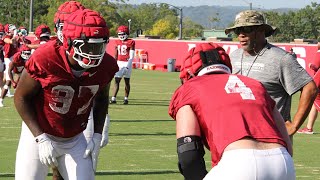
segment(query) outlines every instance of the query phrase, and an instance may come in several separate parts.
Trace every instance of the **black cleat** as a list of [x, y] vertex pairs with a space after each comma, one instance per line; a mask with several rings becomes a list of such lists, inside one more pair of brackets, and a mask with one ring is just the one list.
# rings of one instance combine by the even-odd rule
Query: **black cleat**
[[124, 100], [123, 103], [125, 105], [129, 104], [128, 103], [128, 100]]
[[117, 103], [116, 100], [111, 100], [110, 99], [109, 104], [116, 104]]

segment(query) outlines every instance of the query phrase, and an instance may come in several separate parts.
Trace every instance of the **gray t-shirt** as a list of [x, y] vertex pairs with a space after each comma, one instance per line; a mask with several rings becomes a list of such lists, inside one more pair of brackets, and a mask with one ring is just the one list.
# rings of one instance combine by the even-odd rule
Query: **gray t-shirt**
[[265, 48], [261, 50], [259, 54], [255, 56], [245, 55], [242, 47], [236, 50], [230, 54], [231, 62], [233, 67], [232, 72], [235, 74], [239, 74], [253, 78], [260, 81], [265, 87], [270, 95], [275, 101], [278, 109], [285, 120], [291, 120], [290, 112], [291, 108], [291, 96], [298, 91], [308, 83], [314, 79], [310, 76], [307, 72], [298, 62], [294, 57], [284, 50], [276, 46], [272, 45], [268, 43]]

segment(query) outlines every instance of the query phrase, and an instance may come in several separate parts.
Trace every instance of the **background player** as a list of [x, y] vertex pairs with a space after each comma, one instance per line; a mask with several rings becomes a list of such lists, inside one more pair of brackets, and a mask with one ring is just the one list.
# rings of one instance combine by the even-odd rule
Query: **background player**
[[[170, 102], [169, 113], [176, 121], [176, 126], [177, 148], [179, 163], [179, 169], [181, 173], [187, 179], [197, 180], [204, 179], [234, 179], [241, 180], [272, 179], [291, 180], [295, 179], [295, 172], [292, 157], [292, 146], [284, 122], [273, 101], [261, 83], [253, 79], [239, 75], [231, 75], [231, 65], [229, 57], [223, 48], [212, 43], [202, 43], [191, 49], [181, 68], [180, 77], [185, 83], [176, 90]], [[211, 151], [212, 169], [207, 175], [205, 164], [203, 157], [205, 152], [204, 152], [203, 144]]]
[[[26, 62], [29, 58], [31, 54], [31, 49], [26, 46], [27, 45], [22, 45], [22, 46], [19, 51], [14, 55], [12, 60], [9, 65], [8, 69], [9, 75], [13, 88], [16, 88], [20, 78], [20, 76], [24, 68]], [[15, 79], [13, 73], [16, 74], [16, 78], [18, 79]], [[3, 96], [2, 98], [4, 98]]]
[[[4, 59], [4, 55], [3, 48], [5, 44], [2, 38], [3, 38], [4, 34], [5, 36], [4, 28], [3, 24], [0, 23], [0, 95], [3, 87], [4, 82], [3, 84], [4, 72], [5, 68]], [[3, 105], [1, 101], [0, 103], [0, 107], [4, 106]]]
[[112, 104], [116, 103], [116, 97], [119, 90], [120, 82], [123, 76], [125, 83], [125, 94], [123, 104], [128, 104], [128, 99], [130, 91], [130, 80], [132, 69], [132, 63], [134, 58], [135, 50], [135, 41], [132, 39], [128, 38], [129, 36], [129, 28], [126, 26], [122, 25], [118, 27], [117, 31], [119, 39], [115, 41], [116, 45], [115, 50], [115, 59], [119, 60], [117, 61], [119, 68], [119, 70], [115, 75], [114, 81], [115, 80], [114, 86], [113, 95], [111, 98], [110, 103]]
[[[100, 147], [101, 135], [106, 114], [106, 107], [108, 103], [107, 91], [106, 88], [118, 70], [116, 60], [110, 55], [105, 53], [105, 48], [109, 35], [109, 31], [105, 21], [97, 12], [87, 9], [77, 11], [69, 16], [64, 23], [63, 34], [64, 37], [63, 46], [59, 45], [56, 41], [51, 41], [39, 47], [27, 62], [16, 90], [15, 101], [15, 105], [24, 122], [17, 152], [15, 173], [16, 179], [45, 179], [49, 167], [57, 166], [64, 179], [69, 179], [88, 180], [93, 179]], [[93, 137], [89, 143], [86, 142], [82, 132], [86, 127], [90, 111], [93, 106], [94, 124], [94, 133]]]
[[[307, 123], [305, 127], [300, 129], [297, 131], [298, 133], [309, 134], [313, 134], [314, 132], [313, 128], [318, 115], [318, 111], [320, 111], [320, 91], [319, 91], [314, 102], [312, 107], [309, 113], [308, 119]], [[312, 71], [313, 78], [319, 90], [320, 88], [320, 73], [319, 69], [320, 65], [320, 42], [318, 42], [317, 47], [317, 51], [315, 57], [312, 62], [313, 63], [309, 63], [309, 67]]]
[[32, 49], [32, 53], [42, 44], [44, 44], [50, 40], [51, 32], [51, 28], [44, 24], [40, 24], [42, 25], [37, 26], [35, 31], [35, 35], [37, 39], [31, 44], [28, 44], [27, 46]]
[[[4, 74], [5, 83], [2, 90], [1, 95], [2, 97], [2, 95], [10, 97], [12, 96], [12, 93], [10, 91], [11, 83], [8, 72], [8, 68], [13, 56], [17, 51], [18, 53], [19, 43], [19, 42], [16, 35], [17, 35], [17, 33], [16, 26], [13, 24], [6, 24], [4, 27], [5, 32], [5, 36], [3, 38], [4, 43], [5, 43], [3, 48], [4, 56], [5, 69]], [[2, 100], [0, 97], [0, 107], [1, 105], [3, 106]], [[4, 91], [4, 89], [6, 90], [8, 91]], [[6, 92], [6, 94], [3, 93]]]

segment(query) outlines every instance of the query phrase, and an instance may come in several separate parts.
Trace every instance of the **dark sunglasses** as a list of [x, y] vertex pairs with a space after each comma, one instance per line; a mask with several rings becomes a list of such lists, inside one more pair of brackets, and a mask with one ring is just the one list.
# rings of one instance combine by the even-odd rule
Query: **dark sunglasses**
[[246, 26], [242, 27], [238, 27], [233, 30], [233, 32], [237, 35], [241, 34], [239, 33], [244, 33], [248, 34], [254, 31], [256, 28], [255, 26]]

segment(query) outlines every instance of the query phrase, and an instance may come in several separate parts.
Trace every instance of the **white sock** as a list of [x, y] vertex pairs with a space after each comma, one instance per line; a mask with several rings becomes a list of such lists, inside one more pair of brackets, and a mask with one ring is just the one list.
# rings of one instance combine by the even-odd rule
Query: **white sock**
[[112, 97], [111, 100], [114, 101], [116, 100], [116, 97]]
[[128, 97], [124, 97], [124, 100], [128, 100]]

